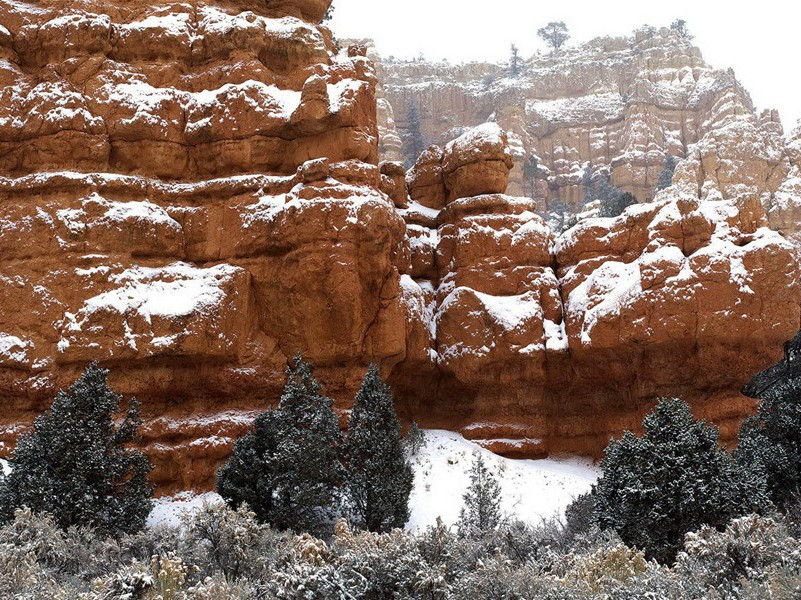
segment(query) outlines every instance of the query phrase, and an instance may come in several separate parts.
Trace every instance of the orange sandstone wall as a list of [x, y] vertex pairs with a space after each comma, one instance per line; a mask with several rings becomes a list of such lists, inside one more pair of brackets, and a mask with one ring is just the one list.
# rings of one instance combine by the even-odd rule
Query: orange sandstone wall
[[143, 403], [143, 445], [156, 466], [152, 478], [162, 492], [212, 486], [217, 467], [257, 413], [278, 400], [287, 362], [298, 350], [317, 364], [317, 374], [344, 413], [368, 363], [377, 360], [397, 391], [399, 411], [425, 425], [457, 429], [498, 451], [529, 456], [566, 451], [597, 455], [610, 436], [637, 424], [650, 401], [662, 394], [685, 394], [702, 413], [722, 423], [728, 436], [751, 404], [737, 391], [750, 377], [780, 356], [782, 343], [799, 329], [798, 268], [792, 246], [769, 228], [760, 202], [704, 198], [675, 187], [651, 204], [631, 208], [619, 219], [585, 221], [558, 239], [534, 212], [533, 200], [505, 195], [514, 158], [505, 132], [487, 125], [425, 155], [408, 175], [395, 162], [378, 165], [377, 82], [372, 65], [358, 45], [337, 53], [330, 32], [319, 24], [329, 2], [322, 0], [211, 2], [98, 2], [88, 1], [0, 2], [0, 401], [0, 453], [8, 455], [18, 434], [94, 359], [112, 368], [111, 385]]

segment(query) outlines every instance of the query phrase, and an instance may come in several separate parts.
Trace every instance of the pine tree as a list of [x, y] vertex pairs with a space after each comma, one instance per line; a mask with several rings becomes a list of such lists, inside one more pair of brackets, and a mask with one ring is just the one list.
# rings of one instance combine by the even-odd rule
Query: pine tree
[[561, 21], [557, 22], [551, 22], [538, 30], [537, 34], [541, 38], [549, 45], [554, 52], [559, 50], [567, 41], [570, 37], [567, 27], [564, 22]]
[[529, 196], [537, 201], [536, 194], [536, 183], [539, 172], [539, 159], [533, 155], [528, 157], [523, 167], [524, 182], [528, 188]]
[[688, 29], [686, 20], [682, 19], [677, 19], [671, 24], [671, 28], [679, 37], [688, 41], [692, 40], [694, 36], [690, 33]]
[[676, 159], [671, 154], [667, 154], [663, 164], [663, 169], [658, 179], [656, 186], [656, 192], [667, 188], [672, 184], [672, 182], [676, 167]]
[[624, 543], [643, 549], [649, 557], [665, 563], [672, 562], [682, 545], [686, 533], [696, 530], [705, 524], [715, 527], [723, 526], [732, 518], [760, 510], [767, 502], [767, 492], [763, 480], [743, 469], [719, 446], [717, 429], [701, 421], [694, 420], [688, 405], [683, 400], [662, 400], [643, 421], [644, 433], [640, 438], [627, 431], [619, 441], [612, 441], [607, 448], [601, 465], [602, 475], [595, 488], [595, 511], [600, 527], [617, 531]]
[[15, 508], [26, 506], [33, 511], [50, 513], [62, 528], [79, 525], [95, 527], [105, 533], [134, 532], [142, 528], [151, 509], [151, 488], [146, 479], [152, 467], [143, 454], [126, 446], [135, 439], [141, 422], [138, 403], [132, 399], [121, 423], [117, 426], [113, 420], [123, 399], [107, 386], [108, 371], [93, 363], [67, 392], [59, 391], [49, 410], [35, 420], [33, 428], [20, 438], [10, 461], [11, 473], [0, 481], [0, 522], [11, 520]]
[[495, 477], [490, 473], [482, 456], [476, 454], [470, 472], [470, 483], [463, 497], [464, 506], [461, 510], [458, 525], [459, 533], [464, 537], [474, 537], [482, 535], [497, 528], [501, 522], [500, 500], [501, 496], [500, 487]]
[[349, 422], [344, 448], [346, 464], [346, 480], [352, 516], [355, 524], [374, 532], [385, 532], [405, 526], [409, 516], [408, 501], [413, 485], [413, 474], [411, 466], [405, 456], [400, 430], [390, 389], [382, 380], [377, 366], [373, 363], [368, 370], [354, 403]]
[[414, 164], [425, 150], [425, 141], [422, 133], [419, 109], [415, 102], [410, 102], [408, 106], [406, 115], [407, 129], [405, 149], [407, 158], [406, 162], [409, 169]]
[[739, 463], [756, 475], [765, 478], [773, 503], [784, 509], [795, 504], [801, 496], [801, 381], [796, 379], [786, 379], [774, 385], [767, 391], [763, 393], [757, 414], [745, 420], [741, 428], [736, 455]]
[[320, 395], [321, 387], [312, 374], [312, 366], [297, 355], [294, 368], [288, 369], [286, 383], [277, 409], [265, 413], [258, 418], [253, 431], [237, 442], [233, 456], [218, 474], [218, 491], [227, 502], [236, 508], [247, 502], [260, 519], [278, 528], [324, 535], [330, 530], [338, 505], [338, 489], [342, 481], [342, 469], [338, 455], [341, 435], [332, 400]]
[[512, 43], [511, 48], [509, 64], [509, 72], [511, 76], [515, 77], [519, 76], [520, 72], [520, 64], [519, 51], [518, 47]]

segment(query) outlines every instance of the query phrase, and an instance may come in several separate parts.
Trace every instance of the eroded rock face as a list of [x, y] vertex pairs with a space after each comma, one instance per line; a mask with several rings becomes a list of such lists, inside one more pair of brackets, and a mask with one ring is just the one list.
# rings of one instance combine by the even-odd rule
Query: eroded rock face
[[[409, 338], [423, 347], [406, 352], [418, 362], [401, 364], [395, 369], [396, 382], [412, 414], [433, 426], [457, 428], [495, 451], [528, 456], [564, 451], [598, 455], [611, 437], [624, 429], [637, 430], [650, 402], [663, 395], [687, 398], [698, 414], [719, 423], [725, 440], [734, 440], [741, 419], [754, 405], [739, 392], [760, 365], [770, 365], [799, 326], [799, 269], [793, 244], [771, 229], [758, 195], [725, 197], [721, 193], [702, 199], [677, 185], [662, 191], [655, 202], [632, 206], [617, 218], [587, 218], [557, 238], [537, 215], [534, 200], [493, 194], [451, 199], [440, 212], [414, 203], [403, 213], [411, 248], [412, 276], [405, 284], [412, 318], [426, 320], [428, 333]], [[423, 373], [426, 353], [436, 386], [436, 400], [415, 398], [414, 380]], [[435, 151], [428, 151], [409, 174], [410, 191], [430, 168]]]
[[[79, 2], [2, 3], [0, 145], [0, 438], [7, 454], [17, 433], [94, 359], [112, 368], [111, 385], [143, 402], [144, 445], [157, 467], [152, 476], [162, 491], [212, 486], [217, 465], [254, 416], [279, 397], [288, 358], [300, 350], [318, 365], [320, 376], [334, 396], [349, 398], [370, 359], [390, 367], [405, 357], [406, 325], [400, 273], [408, 271], [409, 257], [404, 222], [382, 189], [377, 157], [375, 75], [362, 47], [336, 54], [330, 33], [318, 24], [330, 2], [319, 0], [163, 3], [135, 6], [126, 2]], [[405, 173], [394, 170], [391, 181], [403, 183]], [[405, 202], [405, 189], [394, 194]]]
[[[318, 376], [344, 416], [369, 362], [376, 361], [395, 388], [400, 414], [425, 426], [458, 429], [496, 450], [529, 457], [564, 451], [597, 455], [613, 433], [637, 427], [650, 402], [659, 395], [684, 395], [703, 414], [723, 424], [726, 436], [752, 405], [738, 391], [751, 375], [769, 365], [798, 328], [800, 302], [795, 248], [767, 225], [794, 221], [797, 134], [785, 149], [770, 146], [772, 122], [722, 104], [717, 111], [733, 131], [749, 131], [748, 152], [730, 137], [704, 137], [680, 166], [672, 189], [614, 219], [587, 219], [559, 237], [537, 216], [538, 202], [518, 193], [520, 137], [491, 122], [428, 150], [408, 173], [396, 159], [378, 163], [378, 129], [392, 132], [391, 112], [380, 106], [380, 90], [364, 43], [336, 53], [330, 31], [318, 24], [329, 3], [321, 0], [187, 2], [135, 6], [128, 2], [49, 2], [0, 4], [0, 344], [0, 453], [8, 454], [16, 437], [94, 359], [111, 368], [111, 386], [143, 402], [143, 446], [156, 466], [152, 477], [161, 492], [212, 486], [217, 467], [257, 414], [278, 400], [288, 360], [299, 351], [316, 364]], [[775, 178], [786, 202], [772, 205]], [[695, 56], [688, 50], [674, 59], [679, 67]], [[499, 121], [521, 117], [501, 112]], [[553, 136], [574, 135], [562, 127]]]
[[[774, 110], [757, 116], [749, 95], [730, 70], [715, 70], [703, 60], [700, 50], [671, 29], [644, 27], [625, 37], [604, 37], [555, 53], [539, 54], [522, 63], [520, 75], [511, 77], [506, 64], [472, 63], [456, 65], [440, 62], [385, 60], [381, 70], [384, 91], [396, 114], [396, 129], [408, 137], [407, 106], [418, 106], [423, 137], [441, 147], [468, 129], [492, 119], [508, 132], [514, 167], [510, 176], [509, 193], [535, 197], [541, 215], [555, 211], [580, 212], [587, 195], [581, 180], [587, 166], [610, 173], [612, 184], [635, 195], [640, 203], [653, 199], [666, 154], [682, 159], [692, 153], [693, 144], [705, 139], [695, 150], [705, 154], [703, 167], [709, 176], [719, 167], [721, 177], [746, 185], [758, 182], [779, 204], [786, 203], [787, 193], [777, 192], [782, 180], [782, 169], [772, 172], [783, 160], [781, 126]], [[730, 123], [740, 120], [751, 121], [736, 136]], [[736, 173], [743, 168], [752, 172], [741, 181]], [[720, 161], [711, 158], [719, 150]]]

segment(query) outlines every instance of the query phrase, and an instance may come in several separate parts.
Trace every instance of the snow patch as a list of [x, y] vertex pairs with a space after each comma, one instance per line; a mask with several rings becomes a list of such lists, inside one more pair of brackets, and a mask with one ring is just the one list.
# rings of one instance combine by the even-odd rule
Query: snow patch
[[469, 485], [469, 472], [475, 455], [482, 455], [490, 472], [498, 479], [502, 493], [501, 509], [509, 516], [534, 524], [544, 518], [560, 516], [574, 498], [588, 491], [599, 475], [599, 470], [589, 461], [575, 458], [567, 459], [520, 460], [501, 457], [453, 432], [438, 430], [425, 431], [425, 445], [413, 459], [415, 476], [414, 487], [410, 499], [410, 519], [406, 528], [410, 531], [418, 531], [434, 524], [439, 516], [447, 526], [455, 524], [462, 506], [462, 496]]

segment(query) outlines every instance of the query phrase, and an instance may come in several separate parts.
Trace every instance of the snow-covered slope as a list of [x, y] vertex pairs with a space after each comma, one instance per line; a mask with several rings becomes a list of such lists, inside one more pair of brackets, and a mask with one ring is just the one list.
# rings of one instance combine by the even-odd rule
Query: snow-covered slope
[[0, 471], [3, 475], [7, 475], [11, 470], [6, 460], [0, 459]]
[[469, 483], [469, 472], [475, 455], [483, 456], [488, 469], [499, 481], [502, 492], [502, 510], [509, 516], [533, 523], [560, 514], [573, 498], [589, 490], [600, 472], [590, 461], [575, 458], [565, 459], [517, 460], [501, 457], [465, 439], [457, 433], [439, 430], [426, 431], [426, 444], [414, 458], [415, 486], [410, 499], [411, 516], [406, 529], [413, 530], [422, 529], [436, 522], [440, 516], [445, 524], [452, 525], [457, 521], [462, 504], [462, 497]]
[[[502, 508], [506, 515], [532, 523], [560, 514], [573, 498], [587, 491], [598, 476], [598, 470], [590, 461], [578, 459], [513, 460], [501, 457], [465, 439], [457, 433], [439, 430], [426, 431], [426, 443], [413, 459], [415, 483], [410, 499], [411, 516], [406, 529], [413, 531], [423, 529], [435, 523], [439, 516], [447, 526], [455, 524], [462, 505], [462, 497], [469, 483], [469, 471], [475, 455], [483, 456], [487, 467], [500, 483], [503, 497]], [[148, 526], [165, 525], [179, 525], [184, 512], [198, 509], [204, 501], [217, 502], [221, 500], [215, 492], [198, 495], [183, 493], [173, 497], [158, 499], [148, 521]]]

